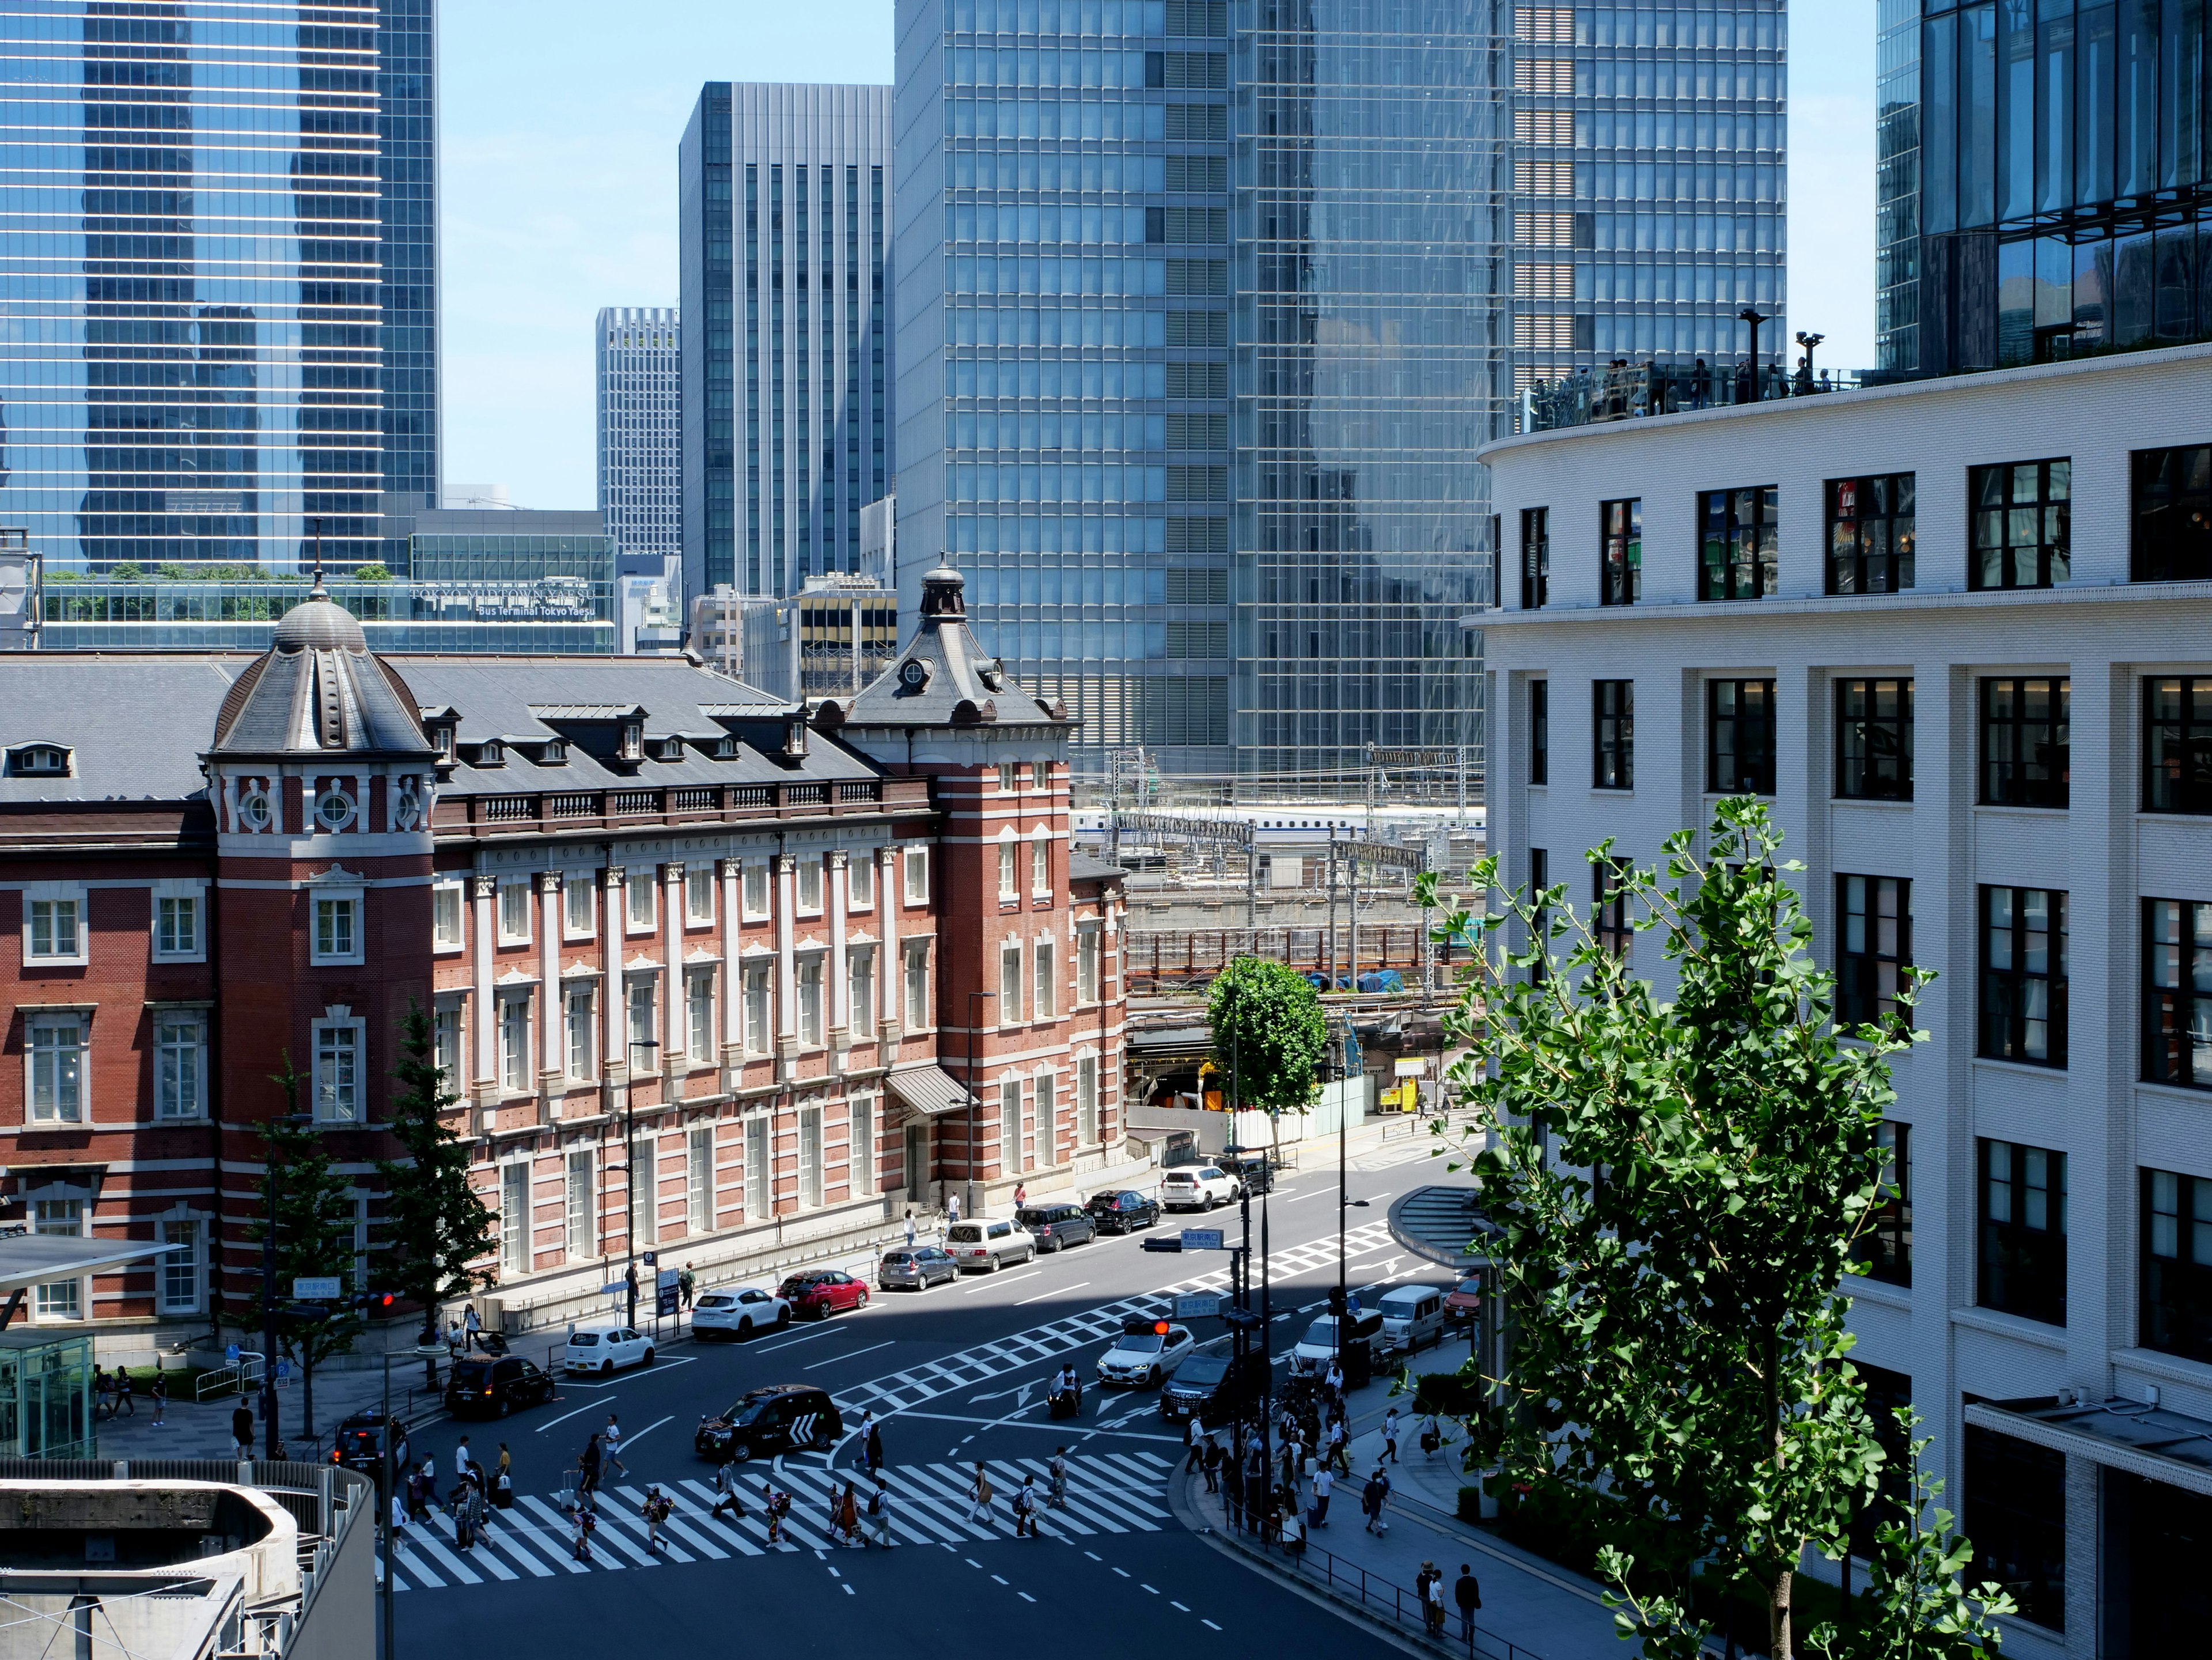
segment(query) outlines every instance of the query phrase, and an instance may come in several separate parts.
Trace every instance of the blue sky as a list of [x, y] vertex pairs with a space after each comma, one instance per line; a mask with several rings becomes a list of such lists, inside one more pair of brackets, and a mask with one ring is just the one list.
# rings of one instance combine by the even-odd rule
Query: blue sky
[[[889, 81], [891, 69], [891, 0], [643, 0], [614, 15], [602, 0], [445, 0], [441, 9], [445, 464], [447, 485], [506, 483], [516, 506], [585, 508], [595, 504], [592, 321], [603, 305], [674, 305], [678, 301], [675, 147], [704, 80]], [[1820, 361], [1843, 368], [1872, 362], [1874, 0], [1807, 0], [1791, 16], [1790, 303], [1792, 326], [1826, 333]]]

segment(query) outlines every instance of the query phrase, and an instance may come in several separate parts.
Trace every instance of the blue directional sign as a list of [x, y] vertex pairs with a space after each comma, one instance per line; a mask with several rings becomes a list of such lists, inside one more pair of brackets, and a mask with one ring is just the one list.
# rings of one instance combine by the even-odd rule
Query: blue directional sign
[[1220, 1229], [1200, 1229], [1184, 1228], [1180, 1232], [1181, 1247], [1185, 1250], [1218, 1250], [1224, 1249], [1224, 1234]]
[[1175, 1318], [1181, 1320], [1215, 1317], [1219, 1314], [1223, 1299], [1218, 1295], [1186, 1295], [1173, 1298], [1173, 1314]]

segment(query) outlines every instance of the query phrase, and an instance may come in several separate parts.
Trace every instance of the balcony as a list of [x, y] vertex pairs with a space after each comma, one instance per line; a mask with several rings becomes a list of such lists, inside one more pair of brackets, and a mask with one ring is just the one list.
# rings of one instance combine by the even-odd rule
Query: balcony
[[448, 797], [440, 803], [434, 830], [440, 836], [483, 836], [550, 833], [635, 826], [641, 820], [661, 820], [670, 824], [872, 815], [887, 805], [926, 809], [929, 800], [927, 780], [868, 780], [836, 781], [807, 781], [775, 784], [737, 784]]

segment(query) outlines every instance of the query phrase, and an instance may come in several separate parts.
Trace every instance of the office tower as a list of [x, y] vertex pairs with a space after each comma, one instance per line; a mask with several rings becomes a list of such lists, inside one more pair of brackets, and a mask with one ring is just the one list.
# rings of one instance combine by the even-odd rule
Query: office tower
[[1928, 0], [1917, 8], [1884, 8], [1883, 145], [1909, 160], [1881, 180], [1881, 352], [1884, 368], [1943, 374], [2212, 336], [2212, 107], [2205, 89], [2206, 23], [2202, 6], [2134, 0], [2039, 0], [2037, 5]]
[[433, 0], [338, 9], [283, 1], [244, 10], [211, 0], [39, 1], [0, 20], [0, 118], [13, 167], [0, 206], [0, 285], [10, 300], [12, 344], [0, 369], [6, 465], [0, 471], [0, 522], [27, 526], [49, 580], [124, 565], [291, 569], [305, 563], [319, 520], [324, 557], [334, 566], [404, 559], [384, 515], [435, 504], [438, 457]]
[[599, 504], [607, 532], [616, 542], [623, 575], [678, 578], [680, 558], [678, 312], [673, 308], [605, 307], [599, 313], [595, 326]]
[[810, 575], [854, 569], [860, 558], [861, 510], [890, 491], [890, 325], [884, 275], [890, 207], [890, 87], [715, 83], [704, 86], [679, 148], [683, 338], [682, 521], [684, 591], [696, 596], [726, 583], [749, 595], [795, 593]]

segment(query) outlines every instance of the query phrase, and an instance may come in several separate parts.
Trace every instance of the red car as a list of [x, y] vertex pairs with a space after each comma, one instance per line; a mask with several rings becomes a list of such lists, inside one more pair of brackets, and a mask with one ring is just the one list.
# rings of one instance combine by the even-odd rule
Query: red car
[[1447, 1317], [1456, 1323], [1478, 1317], [1481, 1307], [1483, 1286], [1479, 1275], [1462, 1279], [1453, 1292], [1443, 1299]]
[[836, 1312], [866, 1306], [871, 1294], [866, 1282], [836, 1270], [819, 1270], [788, 1276], [779, 1287], [779, 1295], [787, 1301], [797, 1316], [821, 1318]]

